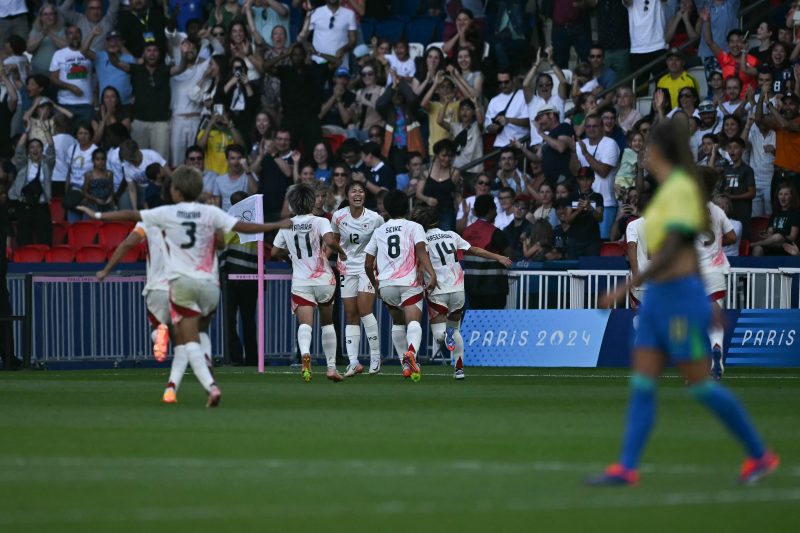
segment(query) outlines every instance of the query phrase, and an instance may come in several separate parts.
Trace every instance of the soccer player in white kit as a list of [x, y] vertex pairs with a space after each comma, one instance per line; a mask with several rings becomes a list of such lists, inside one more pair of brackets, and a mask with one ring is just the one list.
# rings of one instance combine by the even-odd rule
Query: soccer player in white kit
[[169, 283], [170, 317], [174, 326], [175, 344], [172, 372], [183, 374], [188, 364], [208, 394], [207, 407], [216, 407], [221, 399], [221, 393], [208, 367], [208, 362], [199, 341], [200, 320], [211, 315], [219, 302], [219, 280], [216, 249], [216, 230], [250, 233], [270, 232], [288, 225], [288, 221], [280, 223], [259, 224], [240, 221], [216, 207], [195, 202], [202, 192], [203, 181], [199, 170], [181, 165], [173, 173], [170, 191], [174, 205], [166, 205], [150, 210], [134, 210], [100, 213], [84, 208], [80, 209], [97, 220], [120, 221], [137, 221], [159, 228], [162, 232], [168, 253], [166, 267]]
[[[727, 291], [727, 276], [730, 270], [729, 262], [724, 253], [724, 247], [736, 242], [736, 234], [730, 221], [722, 209], [711, 201], [707, 204], [709, 216], [709, 232], [698, 235], [695, 242], [701, 274], [707, 294], [715, 308], [715, 312], [721, 311]], [[711, 373], [715, 379], [720, 380], [724, 372], [723, 348], [724, 338], [724, 327], [715, 320], [711, 325], [709, 332], [710, 343], [712, 348]], [[710, 197], [719, 179], [719, 174], [713, 169], [709, 167], [698, 167]]]
[[336, 369], [336, 357], [337, 339], [334, 325], [332, 304], [335, 291], [336, 279], [328, 261], [329, 250], [337, 252], [343, 261], [347, 261], [347, 254], [340, 246], [328, 220], [311, 214], [316, 201], [316, 192], [307, 184], [299, 184], [291, 187], [287, 193], [288, 204], [296, 215], [291, 219], [292, 227], [280, 230], [274, 240], [272, 254], [273, 259], [290, 256], [292, 265], [292, 309], [298, 320], [297, 340], [302, 358], [301, 374], [306, 383], [312, 379], [310, 347], [312, 338], [312, 327], [315, 307], [319, 308], [320, 316], [322, 344], [327, 364], [327, 378], [337, 383], [343, 379]]
[[463, 316], [463, 308], [465, 303], [464, 282], [464, 273], [458, 258], [458, 251], [496, 261], [509, 268], [514, 263], [510, 258], [473, 246], [453, 231], [444, 231], [438, 228], [439, 220], [437, 211], [433, 208], [425, 206], [416, 207], [411, 218], [422, 226], [426, 231], [427, 250], [433, 267], [437, 275], [437, 287], [426, 295], [431, 331], [435, 342], [440, 343], [445, 342], [448, 349], [452, 351], [455, 358], [454, 378], [461, 381], [465, 376], [463, 367], [464, 345], [459, 327]]
[[341, 295], [346, 317], [345, 338], [345, 346], [350, 363], [343, 377], [351, 377], [363, 372], [363, 367], [358, 360], [358, 351], [360, 346], [361, 330], [359, 319], [366, 333], [370, 352], [370, 364], [369, 373], [373, 375], [380, 372], [381, 360], [378, 323], [373, 313], [373, 309], [376, 296], [374, 289], [365, 271], [365, 249], [370, 240], [375, 229], [385, 222], [377, 212], [364, 208], [366, 189], [361, 182], [349, 182], [345, 191], [349, 205], [333, 213], [331, 226], [335, 236], [347, 255], [347, 259], [338, 261], [337, 266], [340, 275]]
[[[437, 277], [427, 252], [424, 230], [418, 223], [404, 219], [408, 211], [408, 199], [404, 192], [393, 190], [384, 197], [384, 207], [391, 217], [388, 221], [376, 229], [366, 249], [365, 271], [373, 286], [377, 288], [393, 319], [392, 340], [398, 355], [402, 354], [403, 376], [419, 382], [421, 375], [416, 359], [422, 337], [421, 328], [423, 289], [417, 274], [417, 264], [429, 277], [427, 290], [432, 291], [437, 287]], [[375, 279], [376, 258], [378, 275]]]

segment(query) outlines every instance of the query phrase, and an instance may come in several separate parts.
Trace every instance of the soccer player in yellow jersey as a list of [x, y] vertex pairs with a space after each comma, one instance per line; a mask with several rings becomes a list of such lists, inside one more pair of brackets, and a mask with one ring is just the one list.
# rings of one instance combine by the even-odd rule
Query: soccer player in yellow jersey
[[686, 131], [674, 123], [667, 122], [652, 130], [648, 155], [648, 168], [660, 186], [644, 214], [647, 243], [652, 260], [647, 269], [633, 277], [627, 286], [605, 296], [602, 303], [608, 305], [623, 298], [631, 287], [647, 284], [634, 337], [631, 394], [620, 462], [611, 466], [602, 474], [586, 481], [592, 485], [634, 485], [638, 480], [637, 466], [654, 423], [656, 407], [656, 382], [668, 361], [673, 362], [688, 382], [690, 394], [714, 413], [746, 450], [747, 458], [739, 476], [740, 483], [753, 483], [773, 471], [779, 464], [779, 457], [767, 449], [739, 401], [720, 384], [709, 378], [709, 344], [707, 332], [712, 319], [712, 310], [700, 275], [694, 239], [709, 226], [704, 189], [695, 176]]

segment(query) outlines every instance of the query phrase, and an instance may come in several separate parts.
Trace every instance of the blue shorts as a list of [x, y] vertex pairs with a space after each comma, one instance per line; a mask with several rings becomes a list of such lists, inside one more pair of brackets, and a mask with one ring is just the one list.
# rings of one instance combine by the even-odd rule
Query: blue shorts
[[712, 317], [712, 310], [702, 281], [698, 274], [666, 282], [648, 284], [637, 318], [638, 323], [634, 332], [634, 348], [655, 349], [666, 353], [672, 362], [677, 363], [701, 360], [710, 356], [710, 346], [708, 332]]

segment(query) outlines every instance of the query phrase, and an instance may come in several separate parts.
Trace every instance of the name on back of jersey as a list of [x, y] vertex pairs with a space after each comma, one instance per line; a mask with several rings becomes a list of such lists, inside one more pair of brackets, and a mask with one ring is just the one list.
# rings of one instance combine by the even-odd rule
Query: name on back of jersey
[[390, 233], [399, 232], [403, 230], [403, 226], [387, 226], [385, 229], [385, 233]]
[[297, 223], [293, 225], [293, 230], [296, 231], [309, 231], [311, 230], [313, 225], [310, 223]]
[[201, 217], [201, 213], [198, 211], [186, 211], [178, 210], [177, 213], [177, 217], [181, 218], [190, 219], [198, 219]]

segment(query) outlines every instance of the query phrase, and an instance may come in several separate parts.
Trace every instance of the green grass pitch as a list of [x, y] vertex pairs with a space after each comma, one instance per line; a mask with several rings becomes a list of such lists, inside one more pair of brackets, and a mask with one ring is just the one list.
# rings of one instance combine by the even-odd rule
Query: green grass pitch
[[446, 367], [423, 367], [423, 379], [418, 385], [402, 379], [396, 366], [375, 377], [363, 375], [340, 384], [329, 383], [318, 365], [312, 384], [306, 384], [287, 368], [268, 369], [266, 376], [238, 369], [220, 368], [217, 376], [224, 395], [219, 410], [205, 409], [205, 395], [191, 374], [186, 376], [177, 406], [159, 403], [167, 370], [0, 372], [0, 531], [105, 531], [349, 531], [565, 531], [776, 532], [800, 530], [800, 372], [787, 370], [731, 371], [725, 382], [742, 398], [765, 436], [784, 460], [778, 472], [757, 486], [740, 487], [733, 484], [743, 455], [738, 446], [705, 410], [686, 396], [682, 380], [673, 375], [660, 382], [658, 423], [644, 458], [641, 484], [634, 488], [589, 489], [580, 482], [618, 456], [628, 392], [624, 370], [469, 369], [465, 382], [455, 382]]

